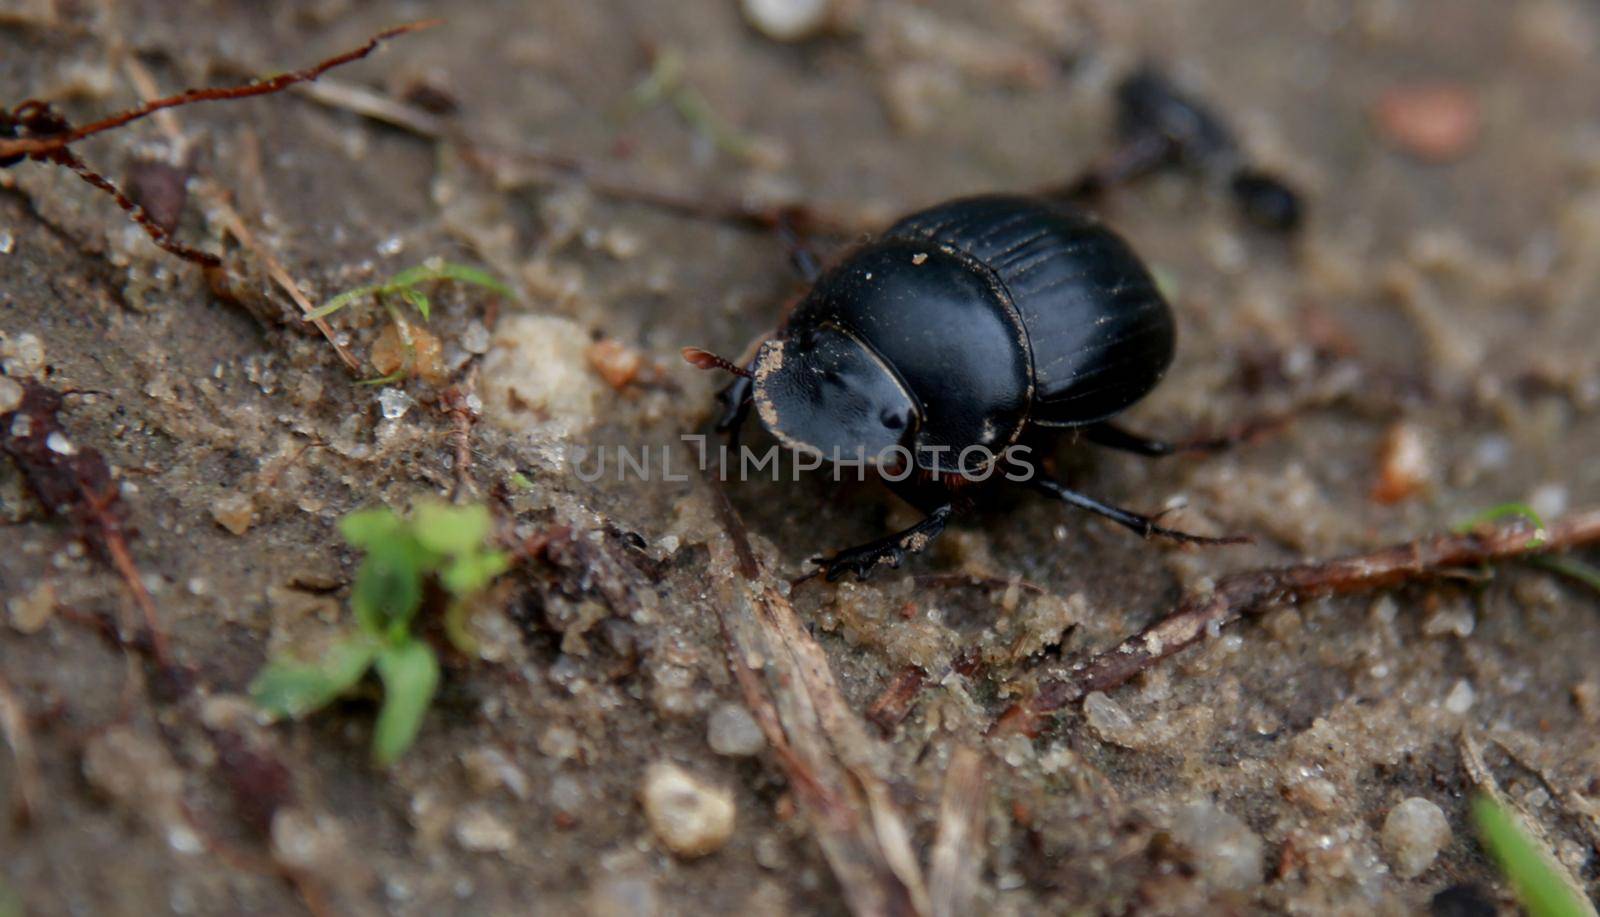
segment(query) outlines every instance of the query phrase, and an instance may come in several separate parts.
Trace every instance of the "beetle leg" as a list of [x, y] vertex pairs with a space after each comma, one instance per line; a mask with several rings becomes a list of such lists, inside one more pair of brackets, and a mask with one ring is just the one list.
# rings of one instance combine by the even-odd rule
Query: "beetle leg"
[[1157, 524], [1157, 517], [1146, 516], [1102, 502], [1070, 489], [1058, 482], [1042, 476], [1036, 476], [1028, 482], [1037, 490], [1044, 494], [1106, 518], [1135, 532], [1146, 538], [1161, 537], [1180, 542], [1209, 545], [1221, 545], [1251, 543], [1253, 538], [1246, 536], [1215, 537], [1198, 535], [1164, 527]]
[[804, 214], [792, 208], [786, 208], [778, 213], [774, 227], [780, 241], [786, 251], [795, 270], [808, 285], [814, 283], [822, 273], [821, 262], [802, 231], [799, 224]]
[[865, 581], [879, 565], [886, 564], [897, 569], [908, 555], [921, 552], [944, 530], [946, 523], [953, 512], [953, 505], [945, 504], [935, 509], [925, 518], [909, 528], [872, 542], [843, 550], [828, 558], [815, 558], [810, 562], [817, 564], [829, 582], [836, 581], [848, 573], [854, 573], [859, 580]]
[[1148, 457], [1163, 457], [1179, 453], [1220, 451], [1254, 438], [1259, 434], [1283, 425], [1287, 417], [1268, 417], [1242, 424], [1220, 436], [1192, 438], [1173, 442], [1153, 439], [1127, 430], [1108, 422], [1096, 423], [1083, 428], [1083, 434], [1088, 441], [1105, 447]]

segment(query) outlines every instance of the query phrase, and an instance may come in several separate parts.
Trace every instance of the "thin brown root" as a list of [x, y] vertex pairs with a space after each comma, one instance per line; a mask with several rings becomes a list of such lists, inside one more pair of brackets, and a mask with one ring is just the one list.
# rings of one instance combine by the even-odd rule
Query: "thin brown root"
[[9, 683], [0, 675], [0, 730], [11, 750], [16, 767], [14, 814], [18, 824], [27, 824], [36, 816], [41, 787], [40, 772], [28, 722], [27, 710]]
[[221, 261], [219, 256], [177, 242], [168, 232], [154, 221], [143, 207], [126, 196], [114, 182], [89, 167], [84, 161], [64, 147], [45, 154], [45, 160], [68, 169], [89, 184], [107, 193], [130, 218], [147, 233], [155, 244], [173, 255], [207, 268], [220, 267]]
[[1364, 592], [1445, 575], [1448, 571], [1544, 554], [1600, 542], [1600, 507], [1572, 514], [1549, 527], [1542, 540], [1525, 520], [1517, 519], [1463, 533], [1438, 534], [1366, 553], [1315, 563], [1242, 572], [1223, 577], [1211, 590], [1189, 595], [1168, 615], [1117, 646], [1078, 663], [1063, 677], [1046, 682], [1031, 699], [1011, 706], [990, 730], [1037, 733], [1046, 717], [1092, 692], [1113, 689], [1240, 618], [1276, 604], [1317, 596]]
[[[440, 18], [399, 25], [376, 34], [363, 45], [325, 60], [311, 67], [263, 78], [238, 87], [210, 87], [194, 89], [154, 100], [85, 125], [39, 136], [0, 140], [0, 159], [13, 155], [44, 156], [90, 136], [117, 128], [165, 109], [205, 101], [229, 100], [276, 93], [294, 84], [313, 81], [329, 70], [368, 56], [385, 40], [440, 24]], [[26, 101], [15, 110], [19, 113], [30, 110]]]

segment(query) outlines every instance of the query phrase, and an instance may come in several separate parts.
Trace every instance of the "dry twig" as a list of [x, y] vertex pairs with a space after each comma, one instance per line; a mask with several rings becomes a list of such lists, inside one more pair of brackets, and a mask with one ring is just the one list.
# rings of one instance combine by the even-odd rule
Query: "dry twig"
[[[91, 185], [108, 194], [158, 246], [172, 254], [208, 269], [221, 267], [219, 256], [179, 243], [143, 207], [126, 196], [116, 184], [87, 165], [69, 146], [74, 143], [174, 107], [204, 101], [237, 99], [279, 92], [292, 85], [313, 81], [329, 70], [368, 56], [383, 40], [435, 25], [438, 19], [401, 25], [375, 35], [366, 44], [323, 61], [311, 67], [257, 80], [242, 86], [191, 89], [175, 95], [147, 100], [141, 105], [76, 128], [44, 101], [28, 99], [9, 110], [0, 109], [0, 168], [10, 167], [28, 159], [64, 167]], [[137, 81], [139, 70], [132, 70]]]
[[36, 755], [29, 727], [27, 710], [9, 683], [0, 675], [0, 732], [11, 749], [16, 768], [14, 813], [17, 822], [25, 824], [31, 820], [36, 810], [41, 783]]
[[159, 623], [154, 601], [144, 583], [126, 542], [130, 531], [117, 483], [113, 480], [109, 465], [96, 449], [74, 445], [61, 426], [58, 416], [63, 397], [61, 393], [37, 383], [25, 382], [23, 400], [13, 411], [0, 415], [0, 450], [11, 456], [22, 472], [25, 482], [47, 512], [73, 521], [83, 539], [119, 573], [139, 608], [149, 632], [154, 660], [164, 669], [172, 668], [166, 635]]
[[1448, 574], [1453, 569], [1496, 563], [1600, 542], [1600, 507], [1574, 513], [1540, 531], [1521, 518], [1463, 533], [1439, 534], [1365, 553], [1326, 561], [1237, 573], [1221, 578], [1211, 590], [1189, 595], [1168, 615], [1119, 645], [1076, 664], [1064, 676], [1044, 683], [1033, 697], [1008, 709], [993, 728], [1036, 733], [1045, 717], [1092, 692], [1113, 689], [1245, 615], [1257, 613], [1273, 605], [1312, 597], [1369, 591]]
[[739, 520], [721, 492], [712, 495], [729, 537], [714, 547], [713, 569], [738, 571], [720, 584], [727, 598], [718, 608], [731, 668], [746, 701], [769, 740], [853, 913], [864, 915], [917, 915], [930, 913], [928, 893], [910, 841], [910, 834], [882, 776], [883, 750], [852, 711], [833, 678], [822, 649], [810, 635], [772, 577], [761, 569]]

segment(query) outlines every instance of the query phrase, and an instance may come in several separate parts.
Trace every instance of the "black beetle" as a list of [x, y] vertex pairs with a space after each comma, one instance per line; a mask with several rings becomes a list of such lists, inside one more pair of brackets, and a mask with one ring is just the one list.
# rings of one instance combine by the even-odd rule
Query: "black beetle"
[[[901, 496], [927, 516], [906, 530], [817, 561], [831, 581], [850, 571], [863, 579], [879, 564], [897, 565], [939, 534], [970, 486], [980, 478], [996, 483], [995, 467], [1009, 448], [1074, 429], [1098, 444], [1153, 456], [1169, 454], [1178, 447], [1128, 433], [1106, 422], [1152, 391], [1174, 359], [1174, 316], [1149, 272], [1127, 244], [1086, 211], [1035, 197], [992, 195], [957, 200], [913, 213], [824, 273], [802, 258], [813, 286], [781, 327], [743, 367], [691, 347], [684, 355], [697, 366], [730, 370], [739, 376], [720, 395], [724, 410], [716, 428], [733, 436], [753, 405], [763, 426], [784, 444], [833, 460], [868, 460]], [[1110, 519], [1139, 533], [1198, 543], [1233, 543], [1243, 539], [1202, 537], [1162, 527], [1152, 518], [1099, 502], [1040, 474], [1028, 464], [1026, 483], [1040, 492]]]

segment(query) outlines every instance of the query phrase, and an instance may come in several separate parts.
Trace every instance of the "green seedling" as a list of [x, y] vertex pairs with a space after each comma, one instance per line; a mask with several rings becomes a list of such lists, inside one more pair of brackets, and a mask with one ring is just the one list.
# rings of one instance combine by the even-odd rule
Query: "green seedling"
[[651, 72], [631, 90], [621, 110], [621, 116], [626, 117], [664, 103], [669, 104], [681, 119], [695, 131], [710, 139], [719, 150], [740, 159], [750, 160], [758, 157], [759, 143], [724, 120], [715, 110], [703, 94], [687, 81], [686, 62], [683, 53], [672, 47], [657, 53]]
[[507, 298], [514, 298], [514, 293], [504, 284], [482, 269], [432, 258], [420, 265], [397, 273], [384, 282], [358, 287], [339, 293], [323, 305], [306, 315], [305, 320], [312, 321], [326, 317], [354, 303], [369, 299], [374, 300], [395, 315], [397, 311], [396, 302], [411, 305], [426, 321], [431, 315], [431, 301], [421, 287], [445, 281], [460, 283], [483, 288]]
[[1524, 503], [1511, 502], [1492, 507], [1455, 526], [1457, 533], [1468, 533], [1479, 526], [1507, 518], [1521, 518], [1534, 526], [1535, 530], [1526, 547], [1531, 550], [1543, 546], [1548, 540], [1547, 528], [1537, 512]]
[[414, 622], [429, 583], [436, 583], [448, 597], [443, 623], [447, 639], [465, 653], [476, 649], [465, 624], [472, 600], [509, 566], [509, 555], [487, 546], [492, 524], [487, 508], [481, 505], [456, 506], [424, 501], [406, 518], [385, 507], [360, 511], [344, 517], [339, 528], [348, 544], [365, 552], [349, 599], [357, 628], [339, 639], [315, 661], [275, 657], [251, 684], [250, 693], [256, 703], [275, 717], [299, 718], [325, 707], [350, 691], [375, 669], [384, 692], [374, 734], [373, 753], [378, 765], [390, 765], [413, 743], [441, 675], [434, 648], [414, 634]]
[[1585, 901], [1545, 846], [1532, 837], [1509, 809], [1487, 796], [1479, 796], [1472, 803], [1472, 813], [1483, 843], [1511, 885], [1517, 898], [1530, 917], [1594, 917], [1596, 909]]

